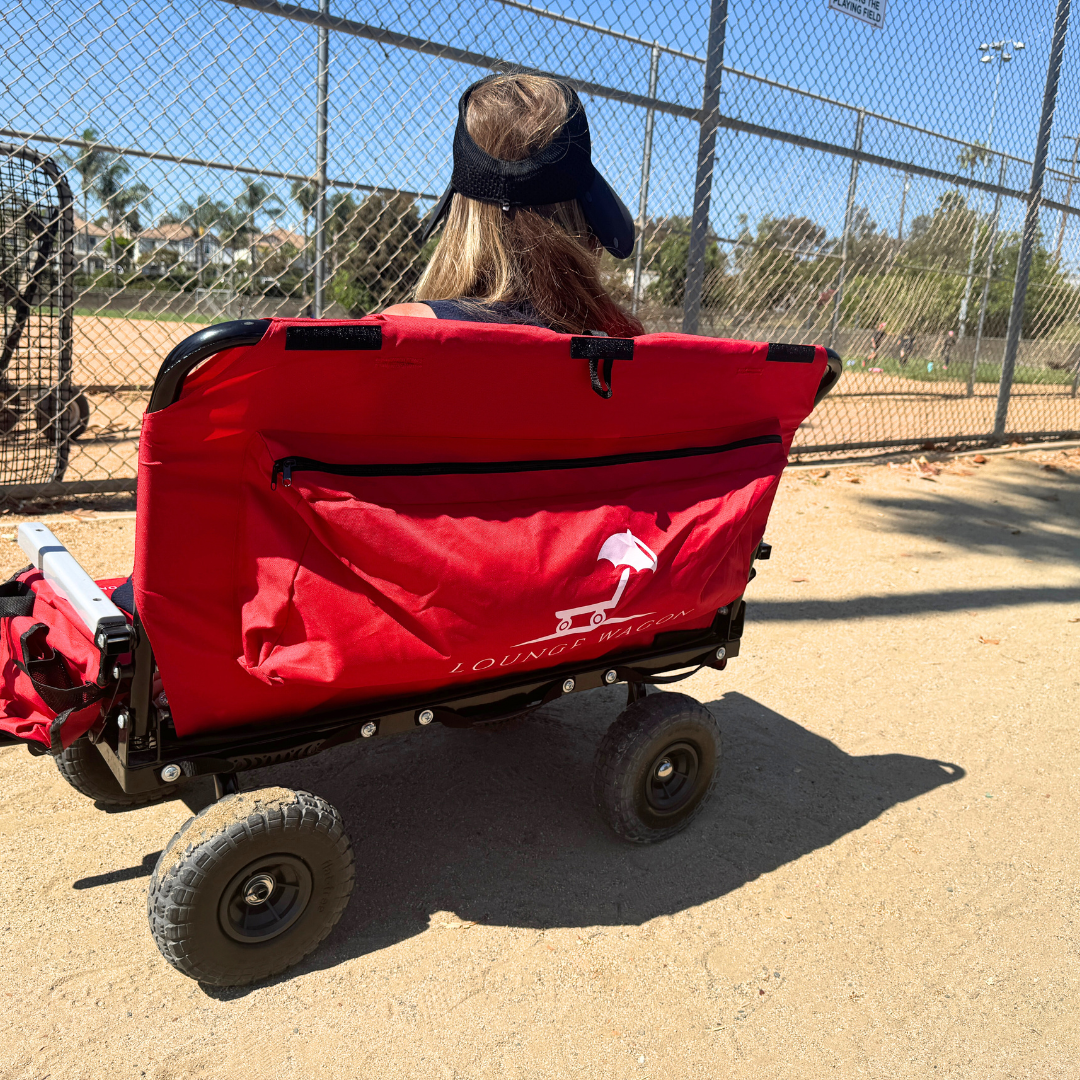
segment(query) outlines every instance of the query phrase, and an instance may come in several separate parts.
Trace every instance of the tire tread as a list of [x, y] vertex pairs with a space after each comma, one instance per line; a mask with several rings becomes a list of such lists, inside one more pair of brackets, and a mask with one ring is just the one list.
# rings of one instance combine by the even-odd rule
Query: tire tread
[[646, 696], [628, 706], [611, 725], [597, 749], [593, 774], [594, 801], [603, 819], [620, 838], [632, 843], [647, 844], [668, 838], [686, 827], [704, 808], [715, 789], [718, 769], [714, 769], [708, 785], [691, 812], [676, 824], [663, 829], [652, 828], [641, 821], [635, 809], [632, 793], [625, 782], [631, 765], [635, 748], [651, 741], [664, 727], [693, 716], [711, 730], [715, 742], [717, 763], [720, 759], [721, 735], [716, 719], [704, 705], [683, 694], [665, 692]]
[[[330, 803], [306, 791], [295, 791], [295, 801], [283, 807], [273, 806], [251, 812], [185, 852], [177, 861], [171, 857], [177, 845], [184, 843], [185, 834], [210, 810], [221, 806], [220, 800], [186, 822], [174, 836], [160, 856], [151, 881], [147, 909], [151, 932], [157, 947], [167, 961], [183, 973], [205, 984], [239, 986], [278, 975], [310, 954], [334, 928], [350, 899], [354, 880], [353, 853], [339, 813]], [[242, 844], [264, 834], [284, 833], [286, 829], [320, 833], [331, 841], [332, 855], [344, 869], [330, 907], [323, 914], [321, 931], [315, 939], [301, 937], [292, 948], [277, 952], [269, 964], [266, 952], [252, 950], [252, 961], [246, 969], [223, 972], [207, 965], [193, 937], [192, 906], [205, 876]], [[170, 869], [163, 875], [158, 873], [168, 858]]]

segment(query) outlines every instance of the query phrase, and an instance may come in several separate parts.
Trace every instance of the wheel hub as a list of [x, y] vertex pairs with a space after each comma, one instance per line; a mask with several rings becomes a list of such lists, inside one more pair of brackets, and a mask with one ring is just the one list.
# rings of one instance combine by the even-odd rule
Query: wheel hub
[[248, 905], [253, 907], [264, 903], [269, 899], [277, 885], [276, 879], [270, 873], [261, 873], [253, 876], [243, 885], [242, 890], [243, 899]]
[[313, 876], [306, 863], [296, 856], [282, 853], [263, 857], [248, 865], [233, 877], [221, 894], [218, 911], [220, 925], [226, 934], [236, 941], [253, 944], [268, 940], [284, 932], [298, 920], [308, 906], [313, 891]]
[[658, 755], [645, 775], [645, 798], [651, 810], [658, 815], [667, 815], [676, 813], [684, 807], [694, 795], [700, 766], [700, 755], [698, 749], [691, 742], [681, 741], [668, 746]]

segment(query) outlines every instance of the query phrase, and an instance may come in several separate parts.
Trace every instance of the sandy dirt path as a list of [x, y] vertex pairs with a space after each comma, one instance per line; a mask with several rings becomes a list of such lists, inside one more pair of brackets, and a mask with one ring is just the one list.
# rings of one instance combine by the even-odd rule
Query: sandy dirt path
[[[578, 696], [497, 734], [434, 728], [406, 737], [352, 745], [308, 761], [245, 775], [245, 787], [279, 784], [316, 791], [341, 808], [357, 851], [358, 887], [340, 925], [316, 955], [284, 977], [246, 990], [212, 991], [181, 976], [161, 960], [146, 929], [145, 886], [158, 852], [208, 792], [135, 812], [104, 813], [66, 785], [49, 759], [0, 750], [0, 985], [8, 1003], [0, 1023], [0, 1074], [7, 1080], [322, 1078], [715, 1078], [719, 1076], [1074, 1079], [1080, 1072], [1080, 859], [1077, 852], [1080, 649], [1080, 471], [1042, 468], [1065, 457], [1024, 455], [956, 465], [924, 481], [909, 467], [789, 472], [768, 532], [775, 552], [753, 583], [743, 653], [724, 673], [699, 674], [681, 687], [716, 711], [726, 738], [719, 792], [702, 816], [678, 838], [653, 848], [623, 846], [605, 831], [589, 802], [593, 749], [621, 707], [620, 688]], [[132, 518], [122, 517], [53, 526], [96, 574], [125, 572], [131, 561]], [[0, 520], [0, 555], [6, 572], [20, 561]]]

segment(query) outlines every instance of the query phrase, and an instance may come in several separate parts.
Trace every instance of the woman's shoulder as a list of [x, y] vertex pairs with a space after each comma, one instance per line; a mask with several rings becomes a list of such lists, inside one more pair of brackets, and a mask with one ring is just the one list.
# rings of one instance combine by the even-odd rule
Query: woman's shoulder
[[427, 318], [437, 318], [435, 311], [425, 303], [414, 302], [391, 305], [383, 310], [380, 314]]

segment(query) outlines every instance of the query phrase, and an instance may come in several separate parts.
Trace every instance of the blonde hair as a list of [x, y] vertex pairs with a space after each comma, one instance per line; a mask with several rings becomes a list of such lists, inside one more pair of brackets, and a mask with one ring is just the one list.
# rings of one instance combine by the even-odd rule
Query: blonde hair
[[[542, 323], [562, 332], [579, 333], [598, 329], [614, 336], [633, 336], [644, 332], [639, 320], [616, 305], [599, 280], [600, 244], [590, 232], [578, 200], [503, 211], [500, 206], [453, 193], [442, 236], [416, 288], [416, 300], [472, 300], [480, 304], [530, 305]], [[534, 74], [503, 75], [475, 89], [469, 99], [466, 114], [467, 132], [481, 150], [502, 161], [523, 160], [548, 145], [567, 119], [568, 98], [557, 81]]]

